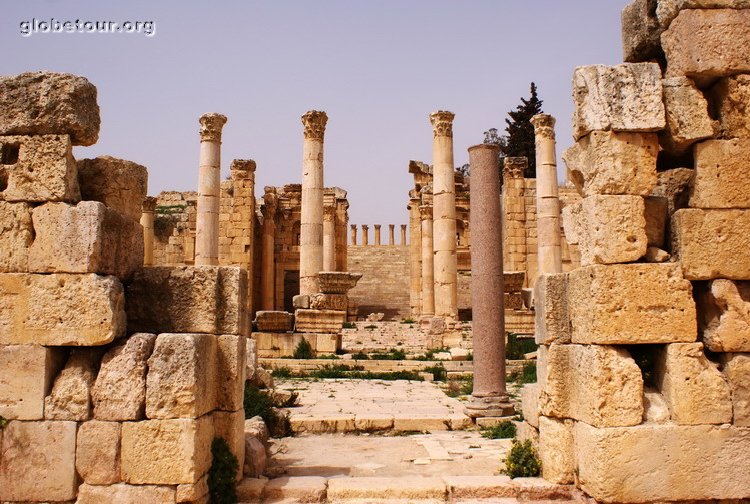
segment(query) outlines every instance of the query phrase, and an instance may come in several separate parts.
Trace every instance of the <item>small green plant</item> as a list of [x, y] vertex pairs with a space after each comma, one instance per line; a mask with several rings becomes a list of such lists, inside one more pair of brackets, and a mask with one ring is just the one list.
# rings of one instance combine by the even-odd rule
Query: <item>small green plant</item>
[[361, 351], [356, 353], [352, 354], [352, 358], [355, 360], [368, 360], [370, 359], [369, 355]]
[[538, 477], [541, 472], [541, 462], [536, 452], [531, 443], [531, 440], [526, 440], [522, 442], [515, 439], [512, 442], [512, 447], [505, 459], [505, 469], [501, 471], [511, 478], [526, 477]]
[[439, 364], [433, 366], [429, 366], [424, 369], [424, 371], [433, 374], [433, 381], [447, 381], [447, 371], [443, 364], [439, 362]]
[[[260, 416], [266, 424], [271, 435], [275, 437], [283, 437], [292, 435], [291, 427], [287, 416], [277, 411], [276, 408], [284, 406], [275, 402], [272, 392], [265, 390], [261, 390], [250, 382], [246, 382], [245, 386], [243, 403], [246, 419], [252, 418], [256, 416]], [[293, 392], [291, 400], [296, 404], [297, 394]]]
[[524, 363], [521, 371], [514, 371], [508, 375], [508, 381], [517, 382], [515, 383], [522, 384], [534, 383], [537, 381], [536, 370], [536, 361], [530, 361]]
[[237, 502], [236, 487], [236, 478], [239, 466], [237, 458], [231, 451], [227, 442], [223, 438], [215, 437], [211, 445], [212, 463], [208, 475], [208, 484], [211, 504], [232, 504]]
[[370, 356], [371, 359], [376, 360], [406, 360], [406, 354], [403, 350], [399, 349], [392, 349], [387, 352], [383, 353], [375, 353]]
[[538, 347], [535, 342], [534, 338], [521, 338], [518, 334], [507, 332], [506, 359], [511, 360], [520, 360], [525, 359], [524, 355], [536, 351]]
[[272, 377], [277, 378], [289, 378], [293, 376], [293, 372], [292, 371], [289, 367], [284, 366], [282, 367], [274, 368], [272, 371]]
[[517, 429], [516, 430], [516, 425], [511, 422], [506, 420], [496, 425], [482, 428], [481, 433], [482, 436], [489, 439], [508, 439], [515, 438]]
[[409, 317], [407, 318], [402, 319], [401, 324], [414, 324], [416, 321], [412, 318]]
[[2, 416], [0, 416], [0, 430], [4, 429], [7, 425], [9, 421], [9, 420]]
[[356, 327], [356, 325], [354, 323], [350, 322], [344, 322], [343, 324], [343, 328], [346, 329], [355, 329]]
[[314, 352], [310, 343], [304, 338], [302, 338], [295, 349], [293, 353], [293, 359], [312, 359], [315, 357]]
[[334, 354], [323, 354], [325, 355], [321, 355], [317, 356], [317, 359], [324, 360], [337, 360], [339, 359], [338, 355]]

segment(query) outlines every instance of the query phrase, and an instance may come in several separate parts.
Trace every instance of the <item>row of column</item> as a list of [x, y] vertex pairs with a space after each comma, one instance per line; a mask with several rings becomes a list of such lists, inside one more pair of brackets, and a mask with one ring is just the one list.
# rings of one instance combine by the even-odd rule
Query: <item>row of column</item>
[[[362, 225], [362, 238], [361, 243], [358, 243], [358, 226], [355, 224], [351, 224], [351, 245], [369, 245], [369, 225]], [[374, 245], [378, 246], [382, 245], [381, 240], [381, 225], [374, 225]], [[389, 224], [389, 237], [388, 246], [395, 246], [395, 224]], [[402, 224], [400, 227], [400, 244], [404, 247], [407, 243], [406, 239], [407, 226]]]

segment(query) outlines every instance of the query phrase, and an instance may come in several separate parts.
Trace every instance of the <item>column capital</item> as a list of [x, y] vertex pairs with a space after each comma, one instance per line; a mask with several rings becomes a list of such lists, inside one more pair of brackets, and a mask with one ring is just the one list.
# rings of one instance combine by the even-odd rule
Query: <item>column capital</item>
[[536, 114], [530, 121], [535, 129], [535, 135], [554, 140], [555, 138], [555, 133], [554, 128], [557, 120], [551, 115], [547, 114]]
[[451, 138], [453, 137], [452, 124], [455, 114], [451, 112], [439, 110], [429, 115], [433, 129], [434, 137], [439, 137], [441, 136]]
[[379, 230], [381, 227], [381, 225], [380, 224], [376, 224], [375, 223], [374, 228]]
[[504, 178], [523, 178], [525, 172], [528, 167], [528, 159], [525, 157], [506, 157], [504, 160], [504, 165], [503, 170]]
[[149, 213], [154, 213], [157, 201], [156, 197], [146, 196], [142, 204], [142, 212]]
[[358, 224], [351, 224], [350, 226], [352, 230], [356, 232], [358, 226], [356, 225]]
[[251, 159], [235, 159], [231, 161], [230, 168], [230, 172], [256, 172], [256, 162]]
[[407, 226], [406, 224], [401, 224], [400, 227], [402, 230], [406, 230]]
[[301, 118], [302, 123], [304, 127], [304, 138], [323, 141], [325, 129], [328, 120], [327, 115], [324, 111], [312, 110], [305, 113]]
[[323, 210], [323, 214], [324, 220], [334, 221], [336, 214], [336, 207], [334, 206], [324, 206]]
[[199, 121], [201, 127], [200, 132], [201, 141], [210, 141], [221, 142], [222, 129], [227, 121], [227, 117], [218, 113], [207, 113], [200, 116]]
[[368, 230], [369, 228], [369, 226], [367, 225], [363, 225], [360, 227], [364, 230]]
[[432, 205], [420, 205], [419, 208], [420, 214], [420, 218], [423, 220], [432, 220], [433, 216], [433, 209]]

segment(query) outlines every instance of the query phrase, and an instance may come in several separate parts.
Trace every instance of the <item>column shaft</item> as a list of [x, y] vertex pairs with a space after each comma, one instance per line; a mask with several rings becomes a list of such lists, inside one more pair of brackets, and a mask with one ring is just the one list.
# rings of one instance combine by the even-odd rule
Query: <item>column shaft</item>
[[409, 247], [410, 269], [410, 302], [411, 314], [417, 316], [421, 314], [422, 308], [422, 249], [421, 226], [420, 212], [419, 208], [420, 202], [420, 198], [411, 198], [408, 206], [409, 214], [409, 224], [410, 238]]
[[380, 246], [381, 244], [381, 225], [374, 225], [374, 241], [376, 246]]
[[335, 207], [324, 207], [323, 226], [323, 264], [322, 271], [336, 271], [336, 248], [335, 225]]
[[261, 279], [261, 309], [265, 311], [271, 311], [275, 310], [275, 236], [276, 225], [275, 221], [276, 207], [276, 198], [274, 194], [267, 192], [264, 199], [262, 234]]
[[305, 295], [315, 293], [319, 291], [317, 277], [318, 273], [323, 270], [323, 201], [324, 185], [323, 162], [323, 148], [324, 132], [327, 120], [326, 112], [310, 111], [301, 117], [304, 126], [303, 165], [300, 234], [300, 293]]
[[395, 225], [393, 224], [389, 224], [389, 246], [394, 246], [395, 244]]
[[535, 126], [537, 175], [536, 185], [538, 250], [538, 274], [562, 272], [561, 238], [560, 227], [560, 215], [555, 148], [555, 120], [551, 115], [545, 114], [535, 115], [531, 122]]
[[357, 225], [355, 224], [351, 224], [351, 245], [356, 246], [357, 244]]
[[369, 226], [367, 225], [362, 225], [362, 245], [366, 246], [369, 245], [369, 235], [368, 230], [369, 232]]
[[403, 246], [407, 246], [407, 240], [406, 236], [407, 230], [407, 225], [403, 224], [401, 225], [400, 226], [400, 245]]
[[228, 118], [220, 114], [211, 113], [200, 116], [201, 132], [198, 193], [196, 226], [195, 265], [217, 265], [219, 253], [220, 167], [221, 131]]
[[433, 207], [426, 205], [419, 206], [421, 217], [421, 245], [422, 269], [421, 282], [422, 288], [421, 303], [421, 316], [430, 316], [435, 315], [434, 264], [433, 221]]
[[143, 226], [144, 240], [144, 266], [152, 266], [154, 262], [154, 214], [156, 203], [156, 198], [150, 197], [147, 196], [142, 206], [142, 215], [139, 223]]

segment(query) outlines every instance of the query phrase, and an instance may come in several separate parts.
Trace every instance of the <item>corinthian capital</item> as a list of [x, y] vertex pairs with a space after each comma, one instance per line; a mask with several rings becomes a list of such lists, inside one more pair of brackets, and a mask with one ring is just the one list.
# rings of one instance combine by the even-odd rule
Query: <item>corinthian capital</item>
[[504, 160], [504, 178], [523, 178], [525, 172], [528, 167], [528, 158], [524, 157], [505, 157]]
[[434, 137], [445, 136], [443, 137], [453, 138], [452, 124], [455, 114], [448, 111], [438, 111], [430, 114], [430, 121], [433, 127]]
[[432, 205], [420, 205], [419, 207], [421, 220], [432, 220], [433, 216], [433, 209]]
[[304, 139], [313, 139], [323, 141], [324, 137], [325, 127], [327, 123], [327, 116], [325, 112], [321, 111], [312, 110], [305, 113], [301, 118], [304, 129]]
[[555, 133], [554, 129], [556, 121], [554, 117], [548, 114], [538, 114], [533, 117], [530, 122], [531, 122], [535, 129], [535, 135], [554, 140], [555, 138]]
[[213, 141], [220, 142], [221, 140], [222, 128], [227, 121], [227, 117], [221, 114], [215, 113], [208, 113], [202, 115], [199, 120], [201, 126], [200, 131], [201, 141]]

